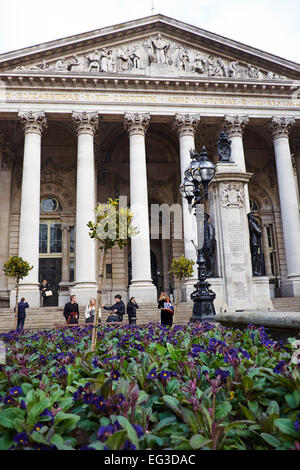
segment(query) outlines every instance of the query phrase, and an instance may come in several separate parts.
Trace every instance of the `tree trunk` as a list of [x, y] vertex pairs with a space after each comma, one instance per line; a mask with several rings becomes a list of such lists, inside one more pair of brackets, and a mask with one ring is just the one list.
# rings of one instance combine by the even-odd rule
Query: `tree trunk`
[[101, 292], [104, 274], [104, 270], [106, 254], [106, 249], [103, 247], [101, 250], [100, 264], [99, 273], [98, 284], [97, 297], [96, 310], [94, 320], [92, 336], [91, 351], [95, 351], [96, 350], [97, 338], [97, 330], [99, 318], [99, 309], [101, 304], [102, 290]]
[[175, 316], [177, 311], [179, 299], [181, 287], [182, 281], [180, 280], [178, 280], [178, 283], [176, 291], [176, 296], [174, 310], [174, 318]]
[[16, 297], [15, 314], [14, 325], [14, 329], [17, 330], [18, 314], [18, 305], [19, 289], [19, 280], [17, 280], [16, 283]]

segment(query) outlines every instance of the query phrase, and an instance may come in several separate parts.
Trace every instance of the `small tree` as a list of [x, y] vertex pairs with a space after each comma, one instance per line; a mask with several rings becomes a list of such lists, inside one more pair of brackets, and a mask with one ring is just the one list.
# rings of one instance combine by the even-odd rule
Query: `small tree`
[[183, 281], [189, 278], [193, 278], [193, 269], [194, 261], [186, 258], [183, 254], [179, 259], [173, 258], [171, 265], [170, 273], [174, 275], [177, 280], [177, 286], [175, 303], [174, 310], [174, 317], [178, 307], [179, 295], [182, 284]]
[[97, 328], [99, 317], [99, 308], [101, 304], [101, 292], [104, 273], [105, 260], [107, 251], [117, 245], [121, 250], [129, 243], [129, 238], [139, 233], [131, 224], [133, 214], [128, 207], [120, 207], [118, 198], [115, 199], [109, 198], [107, 203], [98, 203], [96, 210], [96, 223], [91, 222], [87, 223], [90, 230], [89, 235], [94, 240], [99, 242], [101, 252], [98, 283], [97, 298], [97, 305], [93, 328], [91, 349], [93, 352], [96, 348], [97, 336]]
[[10, 278], [15, 279], [16, 283], [16, 294], [15, 317], [15, 330], [17, 327], [18, 307], [19, 285], [20, 279], [22, 279], [28, 275], [29, 271], [33, 269], [33, 266], [30, 266], [28, 262], [17, 256], [12, 256], [3, 264], [3, 270], [5, 275]]

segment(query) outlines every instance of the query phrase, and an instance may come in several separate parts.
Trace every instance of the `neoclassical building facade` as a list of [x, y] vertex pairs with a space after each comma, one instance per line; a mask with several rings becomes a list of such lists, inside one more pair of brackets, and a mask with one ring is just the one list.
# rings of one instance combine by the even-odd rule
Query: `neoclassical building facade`
[[[134, 223], [141, 231], [124, 250], [113, 248], [107, 257], [104, 276], [103, 302], [111, 302], [117, 292], [126, 297], [134, 295], [140, 303], [156, 303], [159, 292], [174, 290], [175, 282], [169, 272], [171, 259], [183, 255], [196, 260], [194, 243], [195, 219], [178, 190], [190, 158], [190, 149], [201, 151], [203, 144], [217, 169], [209, 190], [209, 197], [205, 209], [215, 230], [216, 244], [214, 274], [210, 281], [216, 296], [215, 306], [218, 312], [224, 305], [233, 310], [272, 308], [271, 298], [275, 296], [300, 296], [300, 230], [299, 207], [300, 159], [300, 68], [298, 64], [161, 15], [153, 16], [109, 27], [0, 55], [0, 185], [1, 191], [0, 238], [0, 292], [1, 306], [13, 301], [15, 285], [3, 275], [2, 265], [10, 255], [20, 255], [34, 267], [21, 283], [21, 294], [34, 306], [40, 306], [39, 281], [47, 279], [53, 292], [51, 305], [63, 305], [71, 293], [76, 293], [80, 304], [85, 304], [97, 291], [99, 249], [88, 234], [87, 223], [94, 219], [96, 202], [107, 202], [108, 197], [126, 197], [134, 213]], [[264, 271], [262, 276], [253, 276], [247, 215], [252, 210], [261, 229]], [[178, 230], [178, 220], [171, 209], [169, 238], [162, 237], [161, 228], [151, 237], [151, 209], [153, 205], [181, 206], [182, 230]], [[223, 129], [231, 143], [230, 162], [218, 162], [217, 142]], [[181, 300], [189, 300], [195, 279], [185, 282]]]

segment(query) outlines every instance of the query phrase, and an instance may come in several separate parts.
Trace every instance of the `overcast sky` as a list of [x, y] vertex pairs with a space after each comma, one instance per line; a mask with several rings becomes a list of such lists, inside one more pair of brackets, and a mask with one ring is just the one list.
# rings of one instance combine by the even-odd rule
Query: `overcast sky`
[[[300, 0], [154, 0], [155, 13], [159, 13], [204, 29], [296, 62], [300, 62]], [[0, 53], [6, 52], [81, 33], [107, 26], [151, 15], [152, 0], [18, 0], [1, 0], [0, 25]]]

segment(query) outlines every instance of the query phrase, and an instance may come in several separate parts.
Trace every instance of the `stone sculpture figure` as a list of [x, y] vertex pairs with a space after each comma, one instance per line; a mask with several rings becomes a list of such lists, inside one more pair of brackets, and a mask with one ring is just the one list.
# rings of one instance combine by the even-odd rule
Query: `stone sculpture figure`
[[134, 68], [141, 69], [142, 67], [141, 59], [140, 54], [138, 50], [137, 46], [133, 46], [133, 47], [130, 52], [130, 57], [133, 69]]
[[131, 70], [132, 66], [132, 62], [130, 50], [127, 48], [126, 50], [125, 47], [121, 47], [121, 48], [118, 53], [119, 65], [120, 70], [124, 71]]
[[233, 61], [229, 63], [228, 73], [229, 77], [236, 78], [238, 78], [240, 75], [240, 71], [238, 65], [239, 64], [238, 61]]
[[221, 131], [219, 137], [217, 146], [218, 150], [218, 157], [220, 162], [228, 162], [230, 161], [231, 153], [231, 140], [228, 140], [227, 135], [225, 131]]
[[189, 68], [189, 63], [190, 61], [188, 51], [185, 49], [181, 49], [179, 53], [179, 57], [180, 65], [181, 70], [187, 71]]
[[100, 67], [100, 71], [105, 72], [113, 72], [114, 70], [114, 61], [112, 55], [112, 51], [111, 49], [107, 50], [108, 49], [104, 48], [102, 49], [101, 50]]
[[200, 52], [198, 52], [195, 57], [192, 69], [194, 71], [197, 73], [201, 74], [204, 73], [204, 62]]
[[214, 261], [216, 244], [214, 227], [212, 225], [209, 221], [210, 214], [204, 213], [204, 241], [203, 245], [201, 249], [203, 256], [205, 260], [206, 273], [207, 277], [213, 277], [214, 273]]
[[170, 43], [162, 39], [161, 35], [159, 32], [156, 39], [151, 38], [151, 43], [153, 44], [155, 53], [156, 63], [159, 64], [163, 64], [167, 63], [167, 58], [166, 54], [167, 50], [170, 46]]
[[215, 72], [214, 60], [213, 56], [209, 55], [206, 61], [206, 72], [208, 76], [213, 76]]
[[221, 77], [226, 77], [227, 75], [225, 64], [222, 58], [221, 59], [220, 57], [216, 59], [214, 65], [214, 76]]
[[254, 215], [252, 211], [248, 215], [248, 220], [250, 239], [250, 245], [251, 255], [253, 274], [255, 276], [262, 276], [263, 268], [263, 258], [261, 246], [261, 242], [262, 234]]
[[88, 68], [88, 72], [93, 71], [99, 72], [100, 68], [99, 56], [99, 52], [100, 51], [96, 50], [95, 51], [89, 54], [86, 58], [88, 60], [89, 64]]

